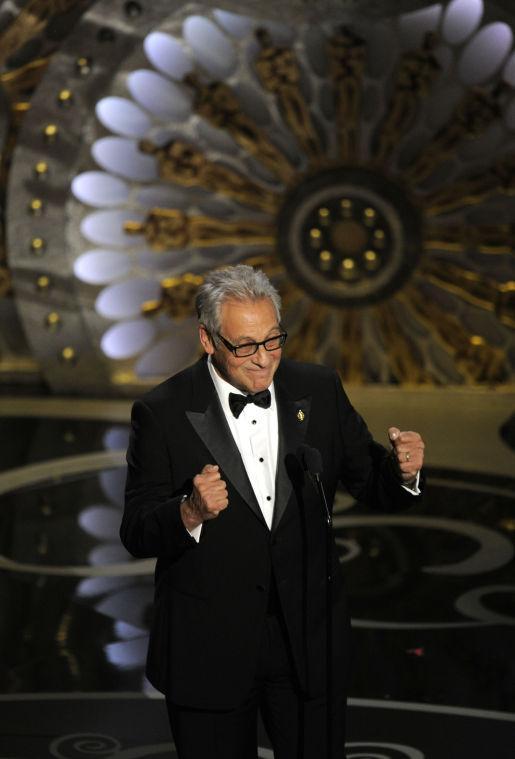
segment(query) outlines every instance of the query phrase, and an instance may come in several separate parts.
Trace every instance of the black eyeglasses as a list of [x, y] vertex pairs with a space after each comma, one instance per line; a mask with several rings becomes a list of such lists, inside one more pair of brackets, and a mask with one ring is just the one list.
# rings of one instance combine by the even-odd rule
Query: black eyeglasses
[[283, 347], [287, 337], [287, 333], [284, 332], [266, 339], [264, 341], [247, 343], [236, 346], [233, 345], [219, 333], [216, 334], [226, 348], [232, 352], [235, 357], [247, 357], [255, 354], [261, 345], [265, 348], [266, 351], [274, 351]]

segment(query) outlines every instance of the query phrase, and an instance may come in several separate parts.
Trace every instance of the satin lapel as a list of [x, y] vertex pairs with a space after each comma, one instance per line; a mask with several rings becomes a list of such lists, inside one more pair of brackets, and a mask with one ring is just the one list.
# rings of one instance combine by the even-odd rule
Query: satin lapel
[[311, 395], [297, 400], [291, 400], [282, 384], [276, 383], [276, 396], [278, 412], [279, 439], [276, 484], [276, 491], [272, 531], [276, 529], [285, 511], [292, 492], [292, 483], [288, 474], [286, 463], [286, 456], [295, 455], [299, 446], [303, 443], [308, 425], [311, 402]]
[[229, 479], [241, 496], [264, 525], [266, 524], [241, 458], [240, 454], [226, 420], [208, 371], [207, 366], [199, 367], [196, 396], [200, 401], [209, 399], [209, 404], [204, 412], [190, 410], [185, 412], [193, 427], [213, 456], [213, 461], [218, 464], [224, 476]]

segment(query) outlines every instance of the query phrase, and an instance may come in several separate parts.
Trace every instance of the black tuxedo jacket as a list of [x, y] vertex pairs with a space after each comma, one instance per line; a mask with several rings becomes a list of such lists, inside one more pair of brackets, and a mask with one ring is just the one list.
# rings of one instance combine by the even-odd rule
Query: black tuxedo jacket
[[[201, 708], [231, 708], [242, 702], [252, 685], [272, 573], [276, 584], [299, 680], [306, 693], [313, 696], [323, 693], [325, 668], [325, 521], [317, 492], [295, 457], [303, 442], [320, 450], [324, 465], [323, 482], [330, 505], [340, 479], [353, 496], [381, 510], [404, 507], [418, 500], [401, 487], [387, 451], [373, 440], [363, 420], [352, 407], [335, 372], [321, 366], [302, 364], [283, 359], [274, 378], [278, 410], [279, 434], [276, 492], [272, 530], [268, 529], [226, 421], [204, 358], [151, 391], [133, 406], [125, 508], [121, 529], [123, 545], [137, 558], [157, 557], [154, 613], [147, 666], [149, 680], [178, 704]], [[191, 490], [191, 480], [208, 463], [218, 464], [228, 489], [229, 505], [216, 519], [204, 522], [199, 544], [185, 530], [180, 515], [180, 498]], [[333, 630], [335, 669], [344, 678], [348, 649], [348, 622], [341, 569], [333, 545]]]

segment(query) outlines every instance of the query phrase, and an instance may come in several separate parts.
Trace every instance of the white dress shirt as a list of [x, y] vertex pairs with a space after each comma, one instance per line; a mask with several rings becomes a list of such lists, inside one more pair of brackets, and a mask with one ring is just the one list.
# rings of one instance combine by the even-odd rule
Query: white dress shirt
[[[212, 364], [210, 355], [207, 361], [209, 371], [222, 407], [223, 412], [237, 447], [240, 452], [250, 482], [268, 528], [271, 529], [274, 509], [278, 446], [278, 426], [277, 407], [273, 382], [268, 388], [271, 395], [271, 403], [268, 409], [262, 408], [252, 403], [248, 403], [241, 412], [238, 418], [234, 417], [229, 404], [229, 393], [243, 393], [220, 376]], [[413, 487], [401, 486], [416, 496], [419, 492], [419, 472]], [[198, 542], [201, 534], [202, 523], [188, 532]]]
[[[223, 412], [241, 457], [255, 495], [268, 528], [271, 529], [274, 509], [278, 446], [278, 428], [277, 407], [273, 382], [268, 389], [271, 395], [271, 403], [269, 408], [262, 408], [252, 403], [248, 403], [241, 412], [238, 418], [234, 417], [229, 405], [229, 393], [243, 394], [239, 389], [234, 387], [220, 376], [215, 369], [209, 355], [208, 360], [208, 368], [221, 404]], [[198, 542], [201, 532], [202, 524], [189, 532]]]

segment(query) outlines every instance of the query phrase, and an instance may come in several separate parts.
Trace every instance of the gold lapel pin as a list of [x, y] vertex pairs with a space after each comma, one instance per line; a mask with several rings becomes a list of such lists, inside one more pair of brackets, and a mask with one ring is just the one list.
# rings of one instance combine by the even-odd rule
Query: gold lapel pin
[[302, 422], [305, 418], [305, 413], [301, 410], [303, 409], [299, 409], [297, 413], [297, 418], [299, 422]]

